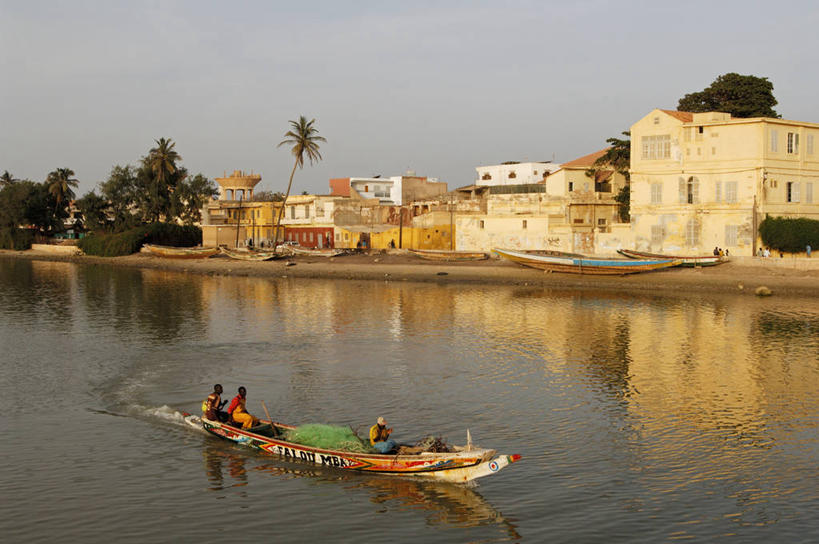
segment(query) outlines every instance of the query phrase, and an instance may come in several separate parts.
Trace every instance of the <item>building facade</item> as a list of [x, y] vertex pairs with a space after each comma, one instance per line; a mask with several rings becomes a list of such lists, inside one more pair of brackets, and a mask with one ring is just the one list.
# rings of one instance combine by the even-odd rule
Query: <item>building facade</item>
[[541, 162], [523, 162], [509, 161], [498, 165], [480, 166], [476, 167], [477, 177], [474, 185], [515, 185], [539, 183], [560, 168], [561, 164], [554, 164], [549, 161]]
[[717, 112], [694, 113], [655, 109], [631, 127], [631, 221], [635, 247], [654, 252], [692, 254], [710, 253], [716, 246], [728, 250], [733, 255], [754, 255], [759, 245], [758, 228], [765, 215], [819, 219], [819, 209], [813, 192], [819, 185], [819, 153], [815, 141], [819, 133], [819, 124], [768, 118], [732, 118], [730, 114]]

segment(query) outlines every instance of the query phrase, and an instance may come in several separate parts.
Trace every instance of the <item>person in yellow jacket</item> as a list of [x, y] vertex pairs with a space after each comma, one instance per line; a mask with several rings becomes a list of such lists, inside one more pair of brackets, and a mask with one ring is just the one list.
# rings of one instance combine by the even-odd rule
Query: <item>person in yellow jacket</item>
[[390, 453], [396, 450], [398, 445], [395, 441], [389, 437], [393, 430], [392, 428], [387, 428], [385, 419], [382, 417], [378, 417], [376, 425], [373, 425], [370, 429], [369, 435], [370, 445], [380, 453], [385, 454]]
[[241, 425], [243, 429], [248, 429], [258, 424], [259, 420], [246, 411], [246, 400], [247, 392], [244, 386], [238, 388], [238, 395], [234, 397], [228, 409], [228, 413], [233, 421]]

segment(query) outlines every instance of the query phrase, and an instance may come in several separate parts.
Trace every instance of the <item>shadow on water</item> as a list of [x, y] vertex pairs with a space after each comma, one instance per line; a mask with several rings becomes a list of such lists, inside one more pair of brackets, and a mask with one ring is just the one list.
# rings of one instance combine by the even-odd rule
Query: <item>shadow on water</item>
[[251, 473], [259, 473], [278, 478], [304, 478], [312, 485], [339, 485], [349, 492], [362, 491], [368, 495], [377, 512], [388, 510], [409, 510], [426, 513], [427, 522], [431, 525], [448, 525], [460, 527], [498, 526], [511, 541], [521, 539], [515, 524], [500, 513], [472, 486], [398, 477], [376, 476], [321, 469], [308, 465], [271, 460], [254, 452], [242, 453], [207, 438], [202, 450], [205, 472], [210, 490], [217, 491], [251, 485], [249, 479]]

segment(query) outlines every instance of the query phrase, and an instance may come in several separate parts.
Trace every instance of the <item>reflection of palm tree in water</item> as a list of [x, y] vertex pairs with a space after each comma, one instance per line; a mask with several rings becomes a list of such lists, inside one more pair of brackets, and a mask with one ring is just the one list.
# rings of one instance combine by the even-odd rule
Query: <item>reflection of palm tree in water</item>
[[430, 513], [428, 520], [431, 524], [445, 524], [463, 527], [472, 527], [496, 525], [507, 533], [512, 541], [520, 538], [515, 525], [507, 519], [473, 488], [466, 485], [398, 477], [384, 477], [356, 474], [340, 474], [334, 471], [331, 477], [328, 471], [307, 469], [296, 466], [285, 466], [277, 464], [265, 464], [253, 468], [272, 474], [288, 476], [295, 475], [312, 478], [315, 484], [336, 484], [341, 483], [351, 489], [371, 492], [370, 500], [375, 504], [382, 505], [396, 504], [399, 509], [417, 511], [422, 510]]
[[203, 457], [205, 464], [205, 469], [206, 475], [210, 483], [210, 490], [221, 490], [225, 488], [224, 481], [225, 477], [224, 466], [227, 462], [227, 470], [229, 477], [236, 482], [227, 487], [239, 487], [248, 485], [247, 470], [245, 466], [245, 457], [228, 451], [222, 450], [214, 446], [206, 446], [203, 450]]

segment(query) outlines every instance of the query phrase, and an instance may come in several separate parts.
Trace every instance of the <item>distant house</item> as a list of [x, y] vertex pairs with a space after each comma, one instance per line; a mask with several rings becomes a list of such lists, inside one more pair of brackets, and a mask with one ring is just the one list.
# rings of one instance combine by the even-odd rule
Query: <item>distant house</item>
[[717, 112], [695, 113], [656, 109], [631, 126], [631, 222], [635, 245], [640, 249], [671, 253], [708, 253], [716, 246], [727, 249], [734, 255], [753, 255], [758, 244], [758, 225], [766, 215], [819, 219], [819, 205], [815, 202], [814, 189], [819, 182], [819, 150], [816, 146], [819, 124], [771, 118], [733, 118], [730, 114]]
[[410, 203], [415, 200], [421, 200], [435, 197], [447, 193], [447, 184], [439, 181], [435, 178], [417, 176], [410, 172], [405, 175], [388, 177], [362, 177], [334, 178], [330, 180], [331, 196], [348, 196], [355, 199], [373, 199], [383, 205], [401, 206]]
[[479, 186], [496, 185], [517, 185], [541, 183], [552, 173], [558, 170], [561, 165], [554, 164], [549, 161], [541, 162], [522, 162], [509, 161], [497, 165], [481, 166], [476, 167], [477, 177], [474, 184]]

